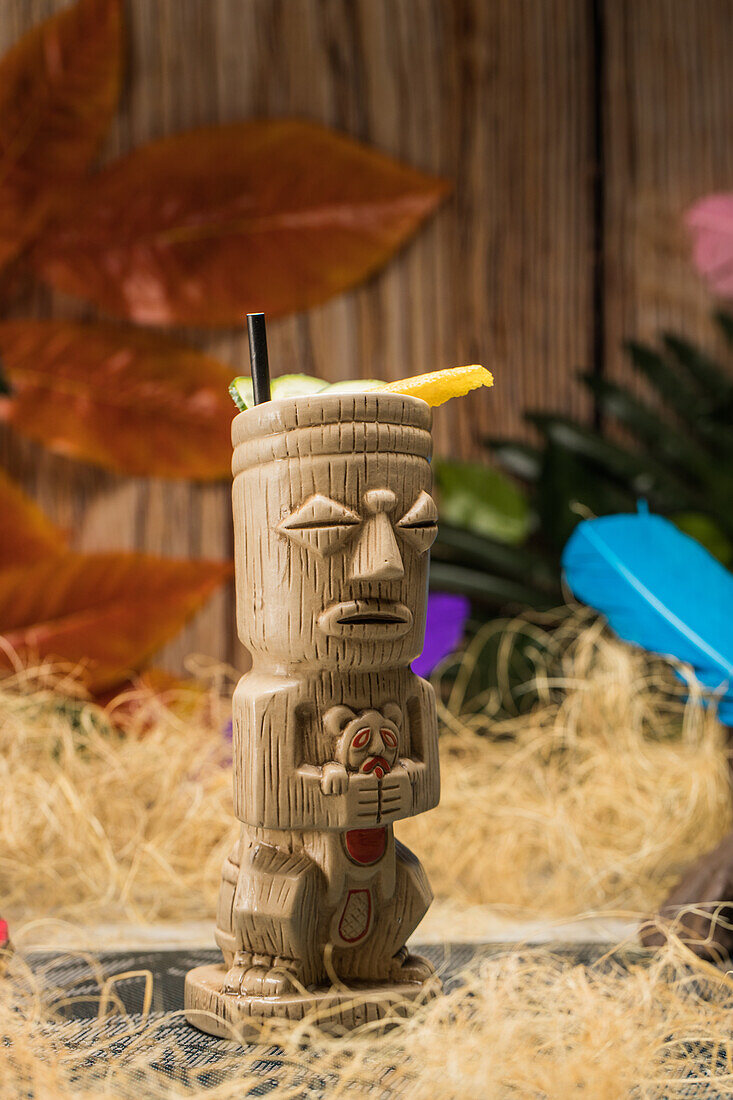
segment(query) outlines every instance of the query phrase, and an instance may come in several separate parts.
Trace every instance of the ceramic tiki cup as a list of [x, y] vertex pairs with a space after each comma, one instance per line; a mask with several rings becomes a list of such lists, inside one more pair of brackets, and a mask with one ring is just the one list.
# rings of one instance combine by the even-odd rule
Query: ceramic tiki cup
[[227, 1035], [252, 1019], [277, 1016], [296, 1020], [315, 1008], [342, 1029], [382, 1016], [394, 1001], [404, 1003], [440, 988], [430, 964], [404, 947], [433, 899], [427, 878], [417, 858], [393, 836], [393, 822], [433, 808], [440, 799], [436, 712], [432, 688], [410, 670], [410, 663], [422, 650], [425, 626], [429, 548], [436, 535], [437, 510], [431, 495], [431, 411], [423, 400], [391, 393], [368, 392], [279, 399], [241, 412], [233, 421], [233, 495], [238, 632], [253, 658], [253, 668], [238, 682], [233, 701], [235, 813], [241, 823], [240, 836], [223, 869], [216, 933], [224, 964], [191, 970], [186, 979], [186, 1014], [191, 1023], [214, 1034]]

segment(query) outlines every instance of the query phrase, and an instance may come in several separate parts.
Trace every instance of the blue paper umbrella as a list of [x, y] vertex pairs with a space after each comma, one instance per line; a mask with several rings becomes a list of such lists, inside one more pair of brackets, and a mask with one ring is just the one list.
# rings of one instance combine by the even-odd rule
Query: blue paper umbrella
[[733, 726], [733, 575], [700, 545], [662, 517], [642, 511], [635, 515], [611, 515], [579, 523], [565, 547], [562, 559], [565, 578], [575, 598], [602, 613], [619, 637], [653, 652], [672, 657], [691, 666], [699, 682], [717, 696], [720, 721]]

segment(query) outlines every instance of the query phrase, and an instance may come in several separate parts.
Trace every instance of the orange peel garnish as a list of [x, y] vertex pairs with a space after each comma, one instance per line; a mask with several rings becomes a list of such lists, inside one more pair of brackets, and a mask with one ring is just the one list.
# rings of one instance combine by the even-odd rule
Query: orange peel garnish
[[484, 386], [493, 387], [493, 375], [481, 365], [466, 365], [437, 371], [404, 379], [384, 385], [380, 392], [393, 392], [422, 399], [432, 407], [438, 406], [452, 398], [462, 396], [474, 389]]

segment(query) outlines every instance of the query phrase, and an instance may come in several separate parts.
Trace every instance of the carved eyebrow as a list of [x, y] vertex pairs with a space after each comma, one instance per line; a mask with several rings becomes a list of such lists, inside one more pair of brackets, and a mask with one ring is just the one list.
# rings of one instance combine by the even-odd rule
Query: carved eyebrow
[[337, 547], [350, 538], [352, 533], [361, 523], [360, 517], [342, 504], [321, 494], [315, 494], [298, 507], [295, 511], [278, 525], [277, 531], [292, 542], [318, 554], [324, 556], [334, 551]]
[[438, 515], [437, 508], [433, 499], [428, 493], [423, 490], [409, 509], [397, 524], [398, 528], [414, 530], [421, 528], [430, 528], [437, 524]]
[[438, 513], [434, 500], [427, 492], [422, 491], [409, 509], [396, 525], [396, 530], [400, 537], [419, 554], [426, 553], [436, 538], [438, 529], [437, 524]]
[[316, 494], [307, 500], [289, 516], [280, 523], [279, 528], [285, 532], [312, 528], [332, 526], [352, 526], [361, 522], [358, 515], [340, 503], [320, 494]]

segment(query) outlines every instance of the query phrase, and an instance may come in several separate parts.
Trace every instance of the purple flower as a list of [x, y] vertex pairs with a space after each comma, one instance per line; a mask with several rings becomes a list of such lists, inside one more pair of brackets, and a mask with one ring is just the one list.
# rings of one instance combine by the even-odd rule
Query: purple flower
[[434, 669], [441, 660], [457, 648], [462, 638], [470, 611], [470, 601], [465, 596], [431, 591], [428, 598], [425, 644], [422, 653], [412, 664], [412, 670], [419, 675], [426, 676]]

